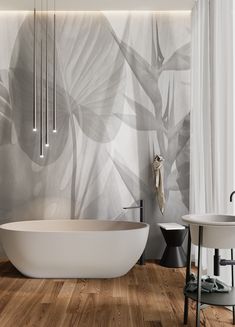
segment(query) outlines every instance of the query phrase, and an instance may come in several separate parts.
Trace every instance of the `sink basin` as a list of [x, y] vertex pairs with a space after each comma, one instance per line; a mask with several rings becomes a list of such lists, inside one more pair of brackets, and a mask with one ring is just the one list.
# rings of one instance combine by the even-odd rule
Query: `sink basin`
[[198, 245], [198, 236], [199, 226], [203, 226], [203, 236], [202, 247], [212, 248], [227, 249], [235, 248], [235, 216], [231, 215], [208, 214], [198, 215], [194, 214], [190, 214], [182, 217], [182, 219], [185, 223], [189, 224], [191, 235], [191, 240], [194, 245]]

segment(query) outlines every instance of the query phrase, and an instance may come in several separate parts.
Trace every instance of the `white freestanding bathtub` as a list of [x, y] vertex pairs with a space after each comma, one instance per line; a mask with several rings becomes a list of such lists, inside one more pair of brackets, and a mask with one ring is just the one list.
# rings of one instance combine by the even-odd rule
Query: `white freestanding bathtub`
[[23, 274], [30, 277], [41, 278], [112, 278], [124, 275], [133, 267], [140, 257], [144, 250], [147, 241], [149, 230], [149, 225], [144, 223], [120, 221], [93, 220], [87, 219], [71, 220], [47, 220], [23, 221], [4, 224], [0, 226], [0, 238], [5, 252], [12, 264]]

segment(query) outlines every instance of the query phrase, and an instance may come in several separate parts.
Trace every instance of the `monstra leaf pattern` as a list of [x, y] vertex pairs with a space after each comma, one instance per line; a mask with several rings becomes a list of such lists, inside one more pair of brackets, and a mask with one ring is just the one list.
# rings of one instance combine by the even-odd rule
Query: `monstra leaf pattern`
[[[190, 133], [190, 103], [189, 99], [190, 81], [190, 14], [182, 20], [182, 15], [176, 15], [153, 13], [143, 13], [137, 15], [129, 12], [120, 14], [83, 12], [57, 14], [56, 62], [57, 66], [57, 133], [48, 132], [50, 147], [46, 149], [44, 158], [39, 158], [39, 133], [32, 133], [33, 71], [33, 13], [27, 13], [10, 18], [2, 17], [0, 23], [0, 29], [10, 31], [8, 37], [3, 40], [2, 47], [7, 50], [0, 54], [0, 156], [5, 159], [0, 161], [0, 194], [2, 222], [24, 219], [77, 219], [82, 218], [139, 220], [139, 211], [125, 212], [122, 207], [136, 203], [141, 197], [145, 202], [145, 219], [151, 225], [149, 243], [147, 247], [147, 257], [155, 258], [160, 256], [162, 247], [156, 223], [162, 221], [180, 221], [180, 216], [188, 212], [189, 202], [189, 155]], [[153, 174], [151, 164], [156, 153], [164, 156], [164, 185], [167, 202], [163, 218], [156, 202]], [[41, 36], [43, 40], [43, 82], [45, 86], [45, 17], [43, 17], [42, 36], [40, 32], [40, 17], [38, 17], [37, 54], [37, 119], [39, 123], [40, 93], [40, 59]], [[53, 54], [53, 16], [49, 15], [48, 37], [49, 99], [49, 126], [52, 122]], [[10, 57], [6, 59], [5, 54], [9, 53]], [[11, 20], [17, 23], [12, 25]]]
[[10, 100], [9, 93], [0, 76], [0, 145], [8, 144], [11, 143], [12, 123], [12, 110]]
[[[163, 108], [162, 102], [162, 97], [159, 86], [159, 79], [164, 70], [182, 71], [190, 69], [190, 43], [181, 46], [165, 61], [161, 48], [159, 40], [159, 31], [156, 17], [153, 15], [152, 19], [153, 35], [156, 35], [152, 44], [152, 57], [151, 64], [144, 58], [132, 47], [121, 40], [120, 41], [113, 31], [115, 39], [119, 45], [122, 52], [139, 83], [144, 91], [152, 102], [155, 110], [155, 117], [151, 115], [147, 108], [133, 99], [127, 99], [129, 104], [134, 105], [136, 114], [135, 117], [128, 115], [119, 116], [124, 122], [140, 131], [145, 129], [151, 131], [155, 128], [159, 144], [160, 154], [164, 156], [165, 160], [165, 180], [166, 190], [165, 188], [166, 197], [168, 198], [170, 190], [177, 190], [179, 186], [182, 191], [183, 202], [188, 206], [189, 205], [185, 198], [185, 191], [184, 184], [189, 185], [187, 182], [181, 182], [186, 178], [188, 181], [188, 175], [184, 170], [179, 169], [177, 178], [171, 179], [171, 183], [167, 181], [171, 174], [173, 164], [176, 164], [176, 159], [181, 153], [185, 151], [185, 146], [189, 140], [190, 133], [189, 122], [189, 113], [176, 124], [174, 114], [174, 85], [168, 84], [167, 101], [165, 109], [165, 113], [162, 117]], [[170, 101], [170, 96], [172, 92], [172, 101]], [[185, 164], [184, 169], [190, 166]], [[175, 185], [171, 184], [174, 179]], [[166, 186], [170, 184], [170, 189]]]

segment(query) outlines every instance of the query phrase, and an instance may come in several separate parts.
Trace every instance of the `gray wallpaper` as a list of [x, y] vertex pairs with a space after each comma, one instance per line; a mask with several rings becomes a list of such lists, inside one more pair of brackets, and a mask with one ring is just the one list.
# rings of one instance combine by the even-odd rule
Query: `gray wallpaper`
[[[33, 70], [33, 20], [32, 13], [1, 13], [0, 22], [0, 42], [1, 46], [0, 59], [0, 223], [19, 220], [42, 219], [77, 219], [81, 218], [138, 220], [138, 211], [125, 212], [121, 207], [133, 204], [140, 198], [144, 199], [146, 220], [151, 226], [147, 252], [148, 258], [160, 258], [164, 244], [157, 222], [180, 221], [181, 215], [188, 212], [189, 198], [189, 144], [190, 124], [189, 117], [190, 105], [189, 101], [190, 79], [190, 15], [186, 13], [110, 13], [84, 13], [60, 13], [57, 17], [57, 117], [58, 133], [49, 133], [50, 148], [44, 148], [45, 158], [39, 158], [39, 134], [32, 132]], [[166, 201], [164, 216], [160, 213], [154, 192], [154, 182], [151, 164], [155, 154], [160, 154], [165, 158], [164, 167], [164, 182]], [[49, 19], [49, 105], [51, 111], [52, 103], [52, 17]], [[40, 26], [38, 25], [37, 48], [38, 46], [37, 69], [40, 70]], [[45, 32], [45, 18], [43, 18], [43, 35]], [[40, 105], [40, 91], [36, 100]], [[38, 74], [38, 89], [40, 84], [40, 74]], [[49, 119], [51, 125], [52, 114]]]

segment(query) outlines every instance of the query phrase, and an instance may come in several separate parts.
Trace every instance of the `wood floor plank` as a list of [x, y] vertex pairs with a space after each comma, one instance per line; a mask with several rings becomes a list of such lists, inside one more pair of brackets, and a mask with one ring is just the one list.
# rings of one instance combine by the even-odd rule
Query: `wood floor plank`
[[41, 301], [42, 304], [54, 303], [64, 283], [64, 281], [58, 280], [52, 280], [48, 279], [46, 284], [45, 287], [44, 295]]
[[116, 297], [127, 297], [128, 287], [129, 283], [128, 282], [128, 275], [126, 275], [121, 277], [112, 279], [113, 285], [113, 296]]
[[130, 316], [130, 312], [129, 310], [127, 298], [121, 297], [116, 297], [115, 296], [113, 305], [114, 307], [114, 323], [115, 321], [114, 327], [116, 327], [129, 326], [130, 324], [131, 317]]
[[80, 293], [79, 297], [75, 298], [74, 296], [74, 300], [77, 299], [79, 300], [77, 304], [72, 306], [73, 310], [72, 310], [69, 308], [70, 304], [69, 305], [66, 312], [66, 319], [64, 322], [64, 326], [62, 327], [74, 327], [81, 326], [81, 319], [86, 309], [88, 300], [89, 294], [85, 293]]
[[[109, 323], [111, 321], [113, 316], [112, 312], [113, 308], [113, 298], [106, 295], [102, 296], [98, 294], [90, 293], [92, 294], [82, 294], [86, 297], [82, 296], [81, 307], [82, 309], [79, 315], [73, 317], [73, 324], [72, 326], [87, 327], [87, 326], [96, 327], [108, 327], [113, 325]], [[77, 326], [74, 322], [77, 321]]]
[[17, 293], [26, 281], [21, 279], [12, 279], [8, 281], [3, 281], [3, 278], [0, 287], [0, 295], [1, 293], [0, 300], [0, 315], [6, 306]]
[[[103, 296], [99, 294], [100, 295], [93, 295], [92, 302], [93, 300], [93, 305], [89, 307], [90, 316], [93, 318], [93, 322], [90, 326], [105, 327], [111, 327], [114, 315], [114, 307], [113, 302], [114, 304], [114, 298], [106, 295]], [[84, 325], [82, 326], [86, 327], [85, 320], [82, 319], [81, 321]], [[84, 318], [85, 318], [84, 314], [82, 318]]]
[[101, 291], [100, 291], [102, 295], [110, 296], [114, 296], [115, 294], [115, 287], [114, 289], [115, 280], [113, 279], [103, 279], [101, 283]]
[[78, 313], [81, 309], [81, 306], [84, 301], [85, 296], [87, 293], [82, 291], [85, 289], [87, 281], [85, 280], [78, 279], [69, 302], [66, 312], [70, 314], [74, 314]]
[[44, 280], [27, 280], [19, 290], [8, 303], [1, 313], [0, 318], [1, 326], [4, 327], [19, 326], [23, 325], [23, 320], [27, 319], [27, 315], [29, 314], [31, 309], [35, 304], [40, 296], [43, 287]]
[[84, 280], [84, 286], [82, 290], [81, 291], [81, 292], [89, 294], [95, 294], [100, 293], [100, 286], [101, 280], [99, 279], [90, 279], [89, 281], [85, 279]]
[[138, 286], [133, 285], [129, 285], [131, 286], [128, 286], [128, 305], [130, 316], [130, 326], [135, 327], [143, 326], [144, 324], [144, 318], [143, 314], [142, 309], [143, 308], [139, 307], [138, 290]]
[[[153, 262], [147, 262], [145, 266], [136, 265], [128, 274], [123, 277], [112, 279], [31, 279], [23, 276], [7, 261], [0, 260], [0, 327], [7, 327], [174, 327], [183, 326], [183, 319], [184, 299], [183, 292], [185, 269], [171, 269], [162, 267]], [[208, 307], [201, 312], [201, 327], [227, 327], [232, 326], [232, 312], [222, 307]], [[195, 302], [189, 300], [189, 312], [188, 327], [195, 327]]]
[[66, 316], [66, 311], [69, 304], [70, 299], [73, 293], [74, 289], [76, 285], [76, 282], [68, 279], [64, 281], [62, 288], [61, 288], [57, 297], [54, 304], [52, 304], [51, 309], [49, 312], [47, 319], [44, 326], [46, 327], [57, 326], [55, 327], [63, 326], [64, 321]]
[[23, 323], [22, 326], [27, 327], [32, 327], [45, 326], [47, 319], [48, 314], [51, 309], [52, 305], [51, 303], [39, 303], [34, 305], [34, 307], [30, 312]]

